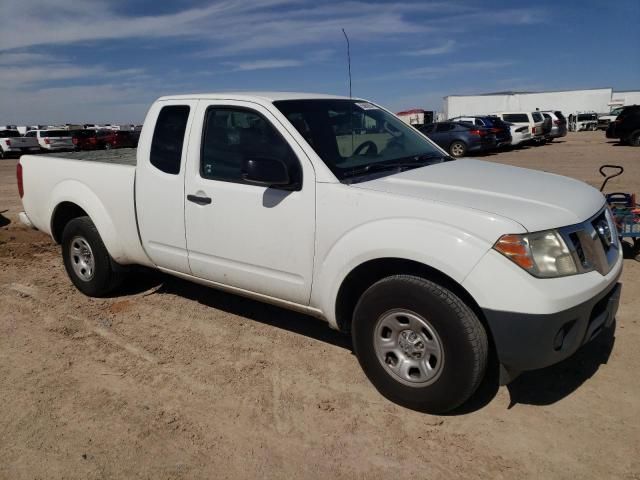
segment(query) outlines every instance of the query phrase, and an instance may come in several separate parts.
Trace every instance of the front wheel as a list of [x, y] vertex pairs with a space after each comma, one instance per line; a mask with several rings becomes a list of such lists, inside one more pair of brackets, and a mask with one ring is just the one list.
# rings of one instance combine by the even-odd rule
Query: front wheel
[[123, 278], [122, 272], [116, 271], [112, 260], [95, 226], [88, 216], [72, 219], [65, 227], [62, 234], [62, 250], [64, 265], [68, 275], [76, 287], [84, 294], [93, 297], [100, 297], [108, 294], [120, 284]]
[[353, 316], [352, 333], [355, 353], [366, 375], [380, 393], [390, 400], [406, 407], [430, 413], [441, 413], [452, 410], [466, 401], [475, 392], [484, 376], [488, 354], [488, 341], [486, 331], [473, 311], [454, 293], [426, 279], [408, 275], [397, 275], [382, 279], [367, 289], [358, 302]]
[[628, 141], [629, 145], [634, 146], [640, 146], [640, 130], [635, 130], [637, 131], [632, 132], [628, 139]]

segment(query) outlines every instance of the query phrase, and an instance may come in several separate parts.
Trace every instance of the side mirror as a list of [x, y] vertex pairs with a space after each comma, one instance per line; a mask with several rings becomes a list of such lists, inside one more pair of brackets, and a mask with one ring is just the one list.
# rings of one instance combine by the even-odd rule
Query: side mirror
[[290, 183], [290, 177], [288, 168], [283, 160], [271, 158], [251, 158], [249, 159], [244, 159], [242, 165], [242, 178], [247, 182], [258, 185], [271, 186], [288, 186]]

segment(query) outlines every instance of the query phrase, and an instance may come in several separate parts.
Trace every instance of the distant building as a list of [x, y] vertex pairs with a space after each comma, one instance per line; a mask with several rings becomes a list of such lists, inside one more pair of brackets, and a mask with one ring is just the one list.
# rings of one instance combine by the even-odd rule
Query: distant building
[[640, 90], [630, 91], [617, 91], [613, 92], [611, 102], [611, 107], [619, 106], [636, 105], [640, 105]]
[[427, 124], [432, 122], [434, 118], [434, 112], [421, 109], [412, 109], [404, 111], [398, 112], [397, 111], [396, 115], [407, 124], [416, 126], [421, 125]]
[[[594, 89], [535, 92], [501, 92], [473, 95], [451, 95], [444, 98], [444, 112], [446, 119], [465, 115], [475, 115], [514, 111], [560, 110], [566, 114], [577, 112], [593, 112], [602, 113], [609, 112], [613, 94], [612, 88], [598, 88]], [[631, 92], [635, 95], [638, 92]]]

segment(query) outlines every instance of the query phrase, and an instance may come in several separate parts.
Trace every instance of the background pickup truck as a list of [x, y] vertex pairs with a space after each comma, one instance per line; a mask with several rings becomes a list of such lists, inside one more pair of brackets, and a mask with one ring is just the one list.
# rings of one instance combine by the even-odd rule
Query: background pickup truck
[[19, 156], [26, 153], [38, 152], [40, 149], [38, 142], [35, 138], [25, 138], [16, 130], [0, 130], [0, 158], [6, 158], [12, 156]]
[[63, 264], [75, 286], [89, 296], [105, 295], [118, 285], [130, 264], [152, 267], [176, 276], [276, 304], [325, 319], [331, 327], [351, 333], [354, 351], [367, 376], [381, 393], [395, 402], [428, 412], [447, 412], [469, 399], [484, 377], [492, 350], [498, 360], [503, 383], [522, 371], [548, 366], [573, 354], [579, 347], [612, 325], [619, 301], [622, 255], [609, 210], [601, 193], [583, 183], [555, 175], [473, 160], [453, 160], [429, 139], [382, 108], [365, 100], [304, 94], [223, 94], [162, 97], [150, 107], [137, 149], [128, 158], [122, 150], [106, 153], [101, 163], [74, 158], [23, 156], [17, 167], [18, 184], [25, 211], [20, 219], [51, 235], [62, 247]]

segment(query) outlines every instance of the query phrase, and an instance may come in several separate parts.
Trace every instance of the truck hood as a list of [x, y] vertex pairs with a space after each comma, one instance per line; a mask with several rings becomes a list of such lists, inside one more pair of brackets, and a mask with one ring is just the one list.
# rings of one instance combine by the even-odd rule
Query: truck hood
[[353, 184], [352, 187], [401, 195], [478, 210], [508, 218], [517, 222], [529, 231], [537, 231], [580, 223], [594, 215], [604, 204], [603, 195], [596, 189], [580, 181], [549, 173], [477, 160], [463, 159], [410, 170], [378, 179]]

